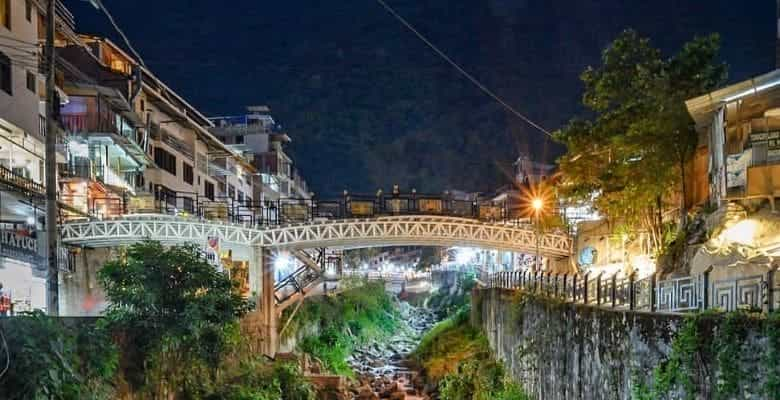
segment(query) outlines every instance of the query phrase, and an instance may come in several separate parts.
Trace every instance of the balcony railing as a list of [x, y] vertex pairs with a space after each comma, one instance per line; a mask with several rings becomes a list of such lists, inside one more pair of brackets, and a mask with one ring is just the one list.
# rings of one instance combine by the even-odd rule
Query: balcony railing
[[[523, 226], [529, 222], [525, 219], [515, 219], [508, 210], [507, 203], [458, 200], [449, 195], [405, 194], [354, 195], [350, 194], [337, 199], [328, 200], [296, 198], [288, 198], [272, 201], [240, 201], [230, 197], [217, 197], [210, 199], [200, 194], [189, 192], [176, 192], [160, 187], [154, 194], [153, 204], [146, 206], [141, 212], [150, 212], [195, 217], [229, 223], [240, 223], [255, 226], [274, 226], [282, 224], [334, 219], [363, 218], [398, 215], [440, 215], [476, 219], [484, 221], [509, 223]], [[129, 209], [131, 213], [137, 208], [123, 204], [121, 208]], [[135, 197], [131, 196], [126, 201], [132, 203]]]
[[45, 195], [46, 191], [44, 185], [35, 182], [30, 179], [15, 173], [11, 170], [1, 165], [0, 166], [0, 182], [10, 185], [24, 192], [28, 195]]

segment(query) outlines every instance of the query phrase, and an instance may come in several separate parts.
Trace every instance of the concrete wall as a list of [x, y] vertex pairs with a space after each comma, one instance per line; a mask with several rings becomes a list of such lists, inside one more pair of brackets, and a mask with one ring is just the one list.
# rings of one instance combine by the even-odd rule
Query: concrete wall
[[[681, 316], [605, 310], [592, 307], [559, 303], [553, 300], [529, 296], [521, 297], [517, 294], [499, 289], [487, 289], [474, 291], [472, 322], [483, 329], [497, 357], [502, 360], [513, 378], [524, 386], [534, 399], [554, 400], [575, 399], [595, 400], [608, 399], [632, 399], [631, 391], [636, 379], [642, 379], [647, 386], [653, 383], [653, 369], [669, 355], [673, 338], [684, 321]], [[761, 337], [759, 328], [749, 327], [746, 341], [741, 344], [738, 368], [747, 374], [741, 383], [745, 392], [733, 398], [764, 398], [762, 376], [767, 376], [762, 359], [767, 350], [767, 341]], [[710, 375], [709, 380], [695, 383], [700, 390], [713, 391], [720, 372], [716, 361], [715, 346], [710, 346], [700, 354], [705, 363], [701, 370]], [[718, 335], [716, 323], [700, 334], [700, 340], [712, 342]], [[714, 392], [700, 394], [697, 399], [713, 398]]]

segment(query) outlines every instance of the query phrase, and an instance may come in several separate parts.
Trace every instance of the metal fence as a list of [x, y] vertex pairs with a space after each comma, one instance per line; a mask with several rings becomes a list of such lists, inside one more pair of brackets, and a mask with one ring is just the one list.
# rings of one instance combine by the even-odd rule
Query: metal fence
[[[347, 194], [337, 199], [319, 199], [289, 198], [272, 201], [241, 200], [231, 197], [208, 197], [197, 193], [187, 192], [175, 192], [160, 186], [155, 191], [144, 196], [124, 196], [117, 207], [131, 214], [137, 212], [155, 212], [164, 214], [194, 216], [206, 219], [226, 222], [265, 226], [333, 219], [364, 218], [404, 215], [435, 215], [470, 218], [483, 221], [512, 223], [518, 225], [527, 224], [528, 220], [517, 214], [508, 202], [499, 202], [479, 200], [469, 201], [458, 199], [448, 194], [438, 194], [399, 193], [387, 194], [379, 193], [375, 195]], [[141, 197], [152, 199], [141, 208], [133, 206]], [[105, 216], [96, 214], [90, 217], [101, 218]]]
[[710, 277], [711, 268], [699, 275], [662, 280], [656, 279], [656, 274], [638, 280], [635, 276], [576, 274], [553, 274], [544, 272], [522, 271], [510, 271], [488, 274], [483, 271], [480, 275], [480, 281], [485, 287], [527, 291], [547, 295], [569, 302], [618, 309], [676, 313], [710, 309], [719, 309], [725, 311], [732, 311], [740, 309], [761, 310], [768, 312], [780, 308], [780, 283], [776, 278], [775, 268], [769, 269], [767, 274], [711, 281]]

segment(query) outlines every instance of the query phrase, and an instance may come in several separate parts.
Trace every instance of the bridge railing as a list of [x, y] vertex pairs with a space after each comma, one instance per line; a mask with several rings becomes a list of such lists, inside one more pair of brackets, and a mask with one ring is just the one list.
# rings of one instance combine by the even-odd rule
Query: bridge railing
[[469, 200], [458, 199], [449, 194], [390, 193], [386, 195], [380, 191], [375, 195], [345, 193], [340, 199], [320, 199], [288, 198], [271, 201], [241, 200], [229, 197], [208, 197], [192, 192], [177, 192], [158, 188], [155, 192], [113, 199], [112, 210], [118, 210], [108, 215], [98, 207], [89, 207], [87, 213], [91, 218], [98, 219], [136, 213], [156, 213], [189, 216], [228, 223], [241, 223], [256, 226], [269, 226], [325, 220], [406, 215], [436, 215], [476, 219], [481, 221], [520, 224], [528, 224], [529, 220], [518, 213], [509, 201]]
[[640, 279], [634, 274], [627, 276], [619, 274], [610, 275], [598, 274], [552, 274], [547, 272], [521, 271], [506, 271], [489, 274], [482, 273], [480, 280], [485, 287], [524, 291], [556, 298], [566, 302], [616, 309], [656, 312], [677, 313], [710, 309], [729, 311], [740, 309], [757, 309], [768, 311], [780, 308], [780, 280], [776, 279], [775, 267], [769, 270], [767, 274], [712, 281], [710, 277], [711, 268], [699, 275], [675, 278], [664, 280], [658, 280], [656, 274]]

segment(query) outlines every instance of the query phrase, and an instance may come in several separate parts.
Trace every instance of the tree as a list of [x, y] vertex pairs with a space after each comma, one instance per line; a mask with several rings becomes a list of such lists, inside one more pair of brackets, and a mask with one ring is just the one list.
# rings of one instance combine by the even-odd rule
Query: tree
[[642, 226], [651, 233], [656, 249], [662, 246], [663, 211], [670, 209], [669, 200], [679, 199], [681, 226], [685, 225], [687, 188], [685, 184], [685, 173], [698, 142], [697, 132], [685, 106], [685, 100], [712, 90], [725, 80], [727, 66], [716, 61], [719, 48], [719, 37], [715, 34], [690, 41], [673, 57], [663, 60], [661, 52], [631, 29], [623, 32], [603, 51], [601, 67], [587, 68], [581, 76], [584, 85], [583, 104], [595, 114], [594, 120], [575, 119], [556, 133], [556, 139], [567, 146], [567, 153], [558, 160], [565, 179], [562, 192], [567, 197], [579, 200], [593, 201], [597, 209], [608, 218], [632, 226]]
[[[172, 390], [185, 390], [188, 384], [197, 384], [198, 372], [216, 370], [222, 358], [238, 335], [238, 320], [248, 309], [248, 304], [239, 294], [235, 283], [204, 259], [195, 245], [165, 247], [158, 242], [148, 241], [130, 246], [123, 256], [107, 263], [99, 272], [99, 278], [111, 303], [106, 313], [106, 324], [122, 339], [123, 363], [132, 383], [139, 388], [149, 381], [159, 382], [155, 388], [146, 388], [155, 392], [158, 398], [165, 398], [165, 392]], [[132, 371], [133, 365], [140, 369]]]

